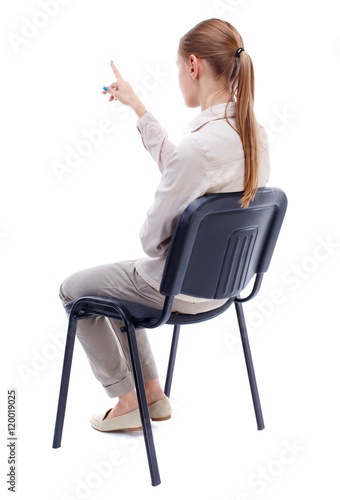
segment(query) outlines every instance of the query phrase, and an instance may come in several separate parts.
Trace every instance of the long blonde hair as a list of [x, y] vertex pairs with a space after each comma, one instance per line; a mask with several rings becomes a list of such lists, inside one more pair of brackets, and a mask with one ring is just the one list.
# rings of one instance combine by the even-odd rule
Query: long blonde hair
[[[254, 72], [252, 60], [245, 50], [238, 50], [244, 47], [242, 37], [230, 23], [219, 19], [209, 19], [198, 24], [180, 39], [179, 48], [179, 53], [181, 57], [187, 58], [192, 54], [207, 61], [218, 79], [224, 78], [225, 87], [230, 93], [229, 102], [236, 100], [236, 130], [240, 137], [243, 147], [245, 159], [244, 190], [241, 202], [242, 207], [247, 207], [255, 195], [258, 185], [259, 157], [260, 144], [259, 127], [254, 114]], [[226, 114], [226, 119], [230, 124]]]

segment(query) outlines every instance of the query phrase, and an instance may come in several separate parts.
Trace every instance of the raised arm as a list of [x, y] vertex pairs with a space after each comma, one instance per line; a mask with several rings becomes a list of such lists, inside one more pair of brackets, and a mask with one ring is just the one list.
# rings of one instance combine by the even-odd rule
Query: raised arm
[[110, 66], [117, 80], [107, 87], [104, 87], [103, 94], [110, 94], [109, 101], [118, 100], [123, 104], [131, 107], [136, 113], [139, 119], [137, 125], [138, 129], [141, 134], [142, 140], [144, 145], [158, 165], [161, 172], [163, 172], [165, 166], [169, 161], [175, 149], [174, 144], [168, 139], [166, 131], [162, 128], [160, 124], [155, 118], [146, 108], [134, 91], [130, 84], [124, 79], [117, 68], [111, 60]]

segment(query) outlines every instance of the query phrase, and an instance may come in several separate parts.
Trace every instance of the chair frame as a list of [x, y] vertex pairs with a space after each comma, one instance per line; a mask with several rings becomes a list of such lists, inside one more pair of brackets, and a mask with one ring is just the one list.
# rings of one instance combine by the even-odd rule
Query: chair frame
[[[183, 274], [186, 270], [188, 262], [178, 262], [182, 270], [178, 275], [170, 272], [176, 264], [176, 240], [180, 253], [182, 246], [186, 244], [181, 233], [186, 217], [198, 212], [213, 198], [230, 199], [231, 206], [241, 198], [242, 193], [227, 193], [216, 195], [206, 195], [193, 202], [184, 213], [176, 229], [169, 249], [160, 290], [165, 297], [163, 309], [161, 311], [113, 298], [88, 296], [80, 298], [65, 306], [69, 316], [69, 320], [61, 379], [53, 442], [53, 448], [59, 448], [61, 444], [75, 339], [78, 321], [89, 317], [102, 316], [121, 320], [123, 324], [121, 332], [127, 336], [135, 384], [152, 486], [157, 486], [161, 482], [147, 402], [136, 334], [136, 329], [141, 328], [153, 329], [165, 324], [174, 325], [166, 378], [164, 392], [169, 398], [171, 389], [181, 325], [193, 324], [209, 320], [222, 314], [233, 304], [235, 306], [256, 420], [258, 430], [264, 430], [264, 423], [243, 308], [243, 304], [256, 296], [260, 289], [264, 274], [268, 269], [287, 207], [287, 199], [285, 193], [277, 188], [260, 188], [249, 208], [240, 210], [256, 210], [259, 205], [274, 206], [275, 217], [268, 225], [270, 232], [267, 236], [265, 246], [260, 253], [260, 258], [256, 268], [245, 276], [238, 290], [230, 295], [222, 306], [211, 311], [194, 315], [172, 314], [172, 307], [175, 296], [183, 290]], [[252, 291], [242, 299], [241, 293], [253, 278]], [[133, 310], [137, 305], [138, 311], [135, 315]], [[175, 257], [175, 264], [171, 262]]]

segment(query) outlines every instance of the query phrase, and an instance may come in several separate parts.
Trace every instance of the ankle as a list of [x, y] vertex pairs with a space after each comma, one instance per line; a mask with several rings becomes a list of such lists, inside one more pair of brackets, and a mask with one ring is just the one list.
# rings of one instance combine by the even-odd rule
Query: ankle
[[157, 401], [166, 397], [160, 384], [158, 379], [154, 379], [145, 382], [145, 388], [148, 404], [151, 404]]
[[133, 390], [128, 393], [119, 397], [119, 402], [118, 400], [117, 406], [126, 411], [131, 411], [137, 408], [138, 407], [138, 403], [136, 394], [134, 390]]

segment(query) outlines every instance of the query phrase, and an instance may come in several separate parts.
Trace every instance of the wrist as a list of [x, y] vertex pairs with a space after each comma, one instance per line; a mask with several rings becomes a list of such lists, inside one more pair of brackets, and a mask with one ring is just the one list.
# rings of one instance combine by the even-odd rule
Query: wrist
[[147, 111], [146, 107], [144, 105], [141, 101], [138, 100], [132, 107], [132, 108], [135, 112], [137, 114], [138, 118], [142, 117]]

